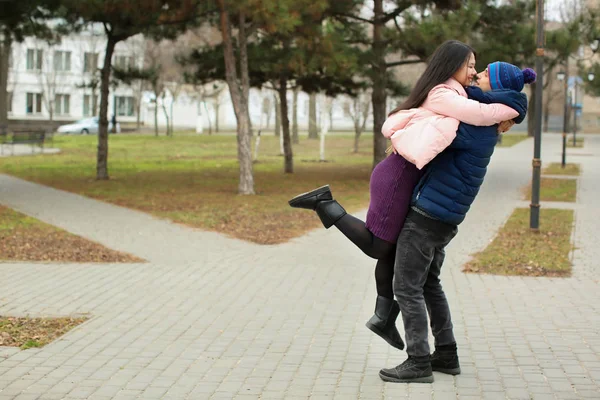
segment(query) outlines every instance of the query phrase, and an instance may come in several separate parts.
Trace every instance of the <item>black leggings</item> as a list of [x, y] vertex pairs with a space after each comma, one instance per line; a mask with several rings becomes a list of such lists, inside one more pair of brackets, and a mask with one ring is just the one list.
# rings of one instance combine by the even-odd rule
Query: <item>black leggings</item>
[[334, 224], [338, 229], [367, 255], [378, 260], [375, 269], [375, 277], [378, 295], [391, 299], [394, 298], [392, 285], [396, 248], [396, 243], [388, 242], [373, 235], [366, 227], [365, 222], [351, 215], [346, 214]]

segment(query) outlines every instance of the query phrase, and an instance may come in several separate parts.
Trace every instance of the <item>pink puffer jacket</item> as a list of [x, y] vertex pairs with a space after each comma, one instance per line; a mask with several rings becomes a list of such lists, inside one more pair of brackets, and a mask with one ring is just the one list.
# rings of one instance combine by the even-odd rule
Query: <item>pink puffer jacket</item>
[[388, 117], [382, 128], [382, 132], [385, 137], [391, 139], [392, 146], [395, 151], [420, 169], [430, 162], [434, 157], [448, 147], [455, 137], [460, 122], [478, 126], [489, 126], [515, 118], [519, 115], [517, 111], [503, 104], [484, 104], [467, 98], [466, 91], [459, 82], [452, 78], [443, 84], [437, 85], [431, 90], [422, 106], [416, 109], [402, 110]]

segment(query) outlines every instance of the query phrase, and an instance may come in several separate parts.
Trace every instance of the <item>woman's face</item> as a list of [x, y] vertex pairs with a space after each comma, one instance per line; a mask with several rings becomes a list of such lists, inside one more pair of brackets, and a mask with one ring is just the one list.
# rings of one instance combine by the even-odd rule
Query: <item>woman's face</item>
[[471, 54], [468, 60], [452, 77], [464, 86], [470, 85], [473, 78], [477, 73], [475, 69], [475, 64], [476, 62], [474, 54]]
[[486, 69], [478, 74], [477, 73], [477, 78], [474, 84], [484, 91], [491, 91], [490, 79], [489, 78], [488, 70], [486, 67]]

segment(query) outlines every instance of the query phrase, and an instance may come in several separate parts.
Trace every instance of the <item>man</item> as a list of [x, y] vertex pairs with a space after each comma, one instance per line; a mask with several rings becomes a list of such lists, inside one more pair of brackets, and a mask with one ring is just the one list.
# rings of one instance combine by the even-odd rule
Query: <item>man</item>
[[[439, 279], [447, 245], [457, 233], [458, 225], [463, 221], [483, 182], [488, 164], [497, 142], [498, 131], [507, 131], [514, 123], [510, 122], [501, 126], [479, 127], [461, 123], [453, 143], [426, 166], [426, 172], [414, 190], [412, 204], [397, 242], [396, 260], [394, 272], [394, 293], [399, 304], [403, 319], [408, 357], [406, 361], [394, 368], [380, 370], [380, 376], [383, 381], [433, 383], [433, 370], [454, 375], [461, 373], [449, 307]], [[535, 79], [535, 73], [532, 69], [521, 70], [512, 64], [496, 62], [489, 65], [485, 71], [477, 75], [479, 88], [466, 88], [469, 98], [485, 103], [503, 103], [519, 112], [516, 123], [523, 122], [527, 111], [527, 97], [521, 91], [525, 83], [532, 83]], [[427, 320], [428, 313], [435, 341], [435, 352], [430, 357]]]

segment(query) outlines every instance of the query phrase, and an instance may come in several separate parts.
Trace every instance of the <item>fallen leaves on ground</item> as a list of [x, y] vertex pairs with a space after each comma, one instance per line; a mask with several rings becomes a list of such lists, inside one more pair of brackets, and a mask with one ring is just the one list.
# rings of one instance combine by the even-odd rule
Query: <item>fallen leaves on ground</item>
[[115, 251], [93, 242], [7, 208], [0, 206], [0, 261], [30, 261], [53, 262], [59, 261], [83, 263], [88, 262], [115, 263], [121, 262], [125, 263], [140, 262], [144, 260], [128, 254]]
[[4, 346], [19, 347], [23, 349], [34, 347], [41, 347], [61, 336], [73, 328], [87, 320], [85, 317], [40, 318], [12, 317], [0, 316], [0, 346]]

